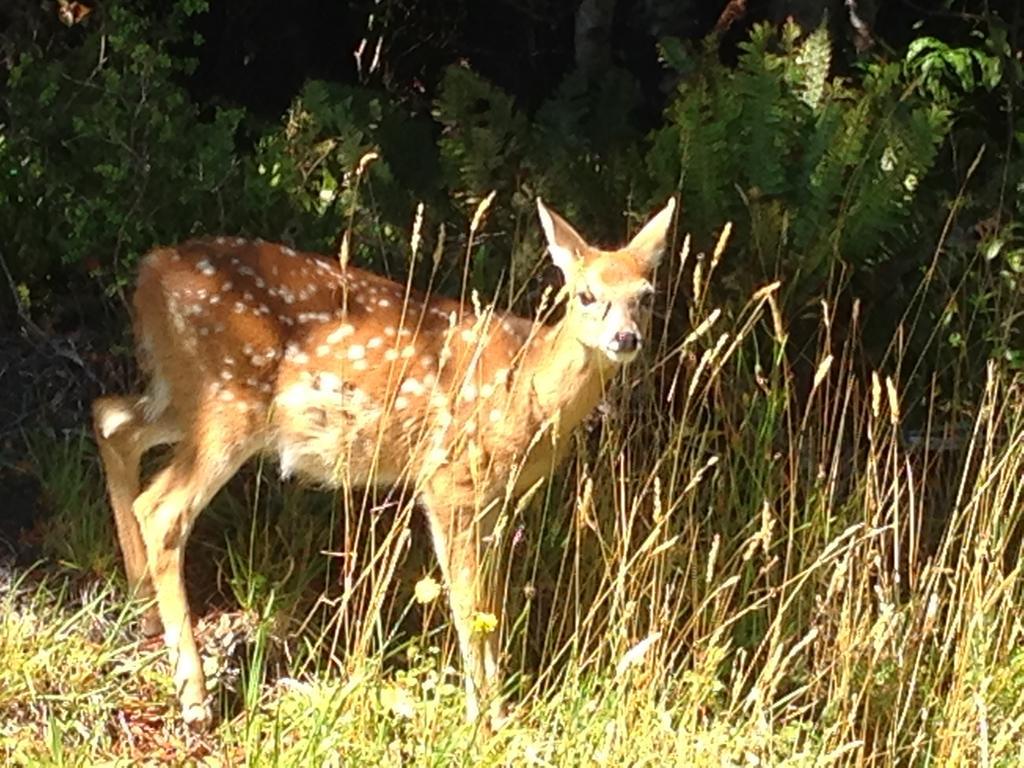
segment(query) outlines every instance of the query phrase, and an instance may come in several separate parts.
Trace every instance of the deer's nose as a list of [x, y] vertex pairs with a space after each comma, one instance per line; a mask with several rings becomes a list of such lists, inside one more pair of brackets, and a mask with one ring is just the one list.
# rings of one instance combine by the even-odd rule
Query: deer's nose
[[625, 330], [619, 331], [613, 336], [610, 346], [614, 352], [621, 353], [630, 353], [635, 352], [641, 347], [641, 340], [639, 334], [634, 331]]

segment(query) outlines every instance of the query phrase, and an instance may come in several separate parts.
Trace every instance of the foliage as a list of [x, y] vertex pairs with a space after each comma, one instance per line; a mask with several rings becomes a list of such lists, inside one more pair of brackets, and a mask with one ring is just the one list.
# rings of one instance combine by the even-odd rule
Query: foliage
[[140, 250], [191, 232], [225, 227], [235, 202], [232, 193], [238, 174], [234, 135], [243, 116], [241, 110], [221, 109], [205, 120], [178, 80], [191, 71], [193, 61], [170, 47], [184, 44], [181, 29], [186, 17], [205, 8], [202, 2], [181, 2], [158, 24], [122, 3], [109, 6], [105, 29], [89, 35], [58, 58], [45, 58], [40, 51], [24, 51], [9, 73], [5, 98], [4, 141], [0, 151], [0, 227], [5, 233], [6, 257], [16, 265], [18, 278], [36, 292], [54, 274], [99, 271], [112, 289], [122, 287]]
[[251, 160], [256, 173], [246, 173], [248, 202], [256, 210], [272, 210], [278, 196], [284, 196], [289, 204], [282, 207], [289, 217], [266, 223], [269, 233], [287, 233], [321, 249], [336, 247], [338, 233], [347, 226], [353, 226], [352, 242], [369, 263], [378, 262], [385, 251], [398, 249], [403, 238], [393, 222], [406, 222], [416, 202], [437, 200], [437, 188], [431, 184], [437, 170], [429, 127], [380, 93], [368, 89], [311, 81], [296, 98], [281, 130], [264, 133]]
[[964, 92], [968, 93], [981, 86], [991, 90], [998, 86], [1002, 78], [1003, 59], [978, 47], [953, 47], [933, 37], [921, 37], [911, 43], [906, 54], [907, 67], [909, 72], [919, 78], [922, 88], [937, 99], [948, 103], [955, 93]]
[[558, 202], [562, 209], [582, 226], [611, 239], [622, 237], [620, 229], [614, 225], [624, 199], [628, 199], [638, 183], [636, 171], [641, 162], [642, 143], [631, 117], [639, 98], [637, 83], [623, 70], [613, 69], [599, 82], [591, 82], [577, 72], [569, 76], [538, 109], [532, 121], [517, 108], [508, 96], [482, 78], [459, 66], [447, 69], [433, 113], [444, 129], [439, 143], [448, 192], [456, 196], [463, 190], [476, 200], [494, 190], [514, 209], [532, 215], [533, 203], [531, 193], [540, 192]]
[[[897, 260], [909, 271], [905, 246], [913, 235], [910, 224], [921, 183], [933, 168], [939, 147], [950, 127], [949, 103], [909, 87], [903, 65], [880, 63], [871, 66], [857, 88], [840, 78], [829, 78], [830, 45], [824, 28], [805, 36], [789, 23], [778, 39], [767, 25], [755, 28], [735, 70], [715, 65], [705, 56], [691, 69], [698, 74], [682, 82], [667, 114], [667, 124], [657, 132], [647, 166], [663, 188], [681, 183], [688, 228], [706, 242], [724, 219], [738, 223], [740, 242], [750, 242], [743, 269], [733, 272], [755, 282], [781, 275], [798, 306], [818, 291], [830, 272], [842, 265], [865, 280], [885, 272], [887, 264]], [[888, 296], [894, 285], [878, 286]]]

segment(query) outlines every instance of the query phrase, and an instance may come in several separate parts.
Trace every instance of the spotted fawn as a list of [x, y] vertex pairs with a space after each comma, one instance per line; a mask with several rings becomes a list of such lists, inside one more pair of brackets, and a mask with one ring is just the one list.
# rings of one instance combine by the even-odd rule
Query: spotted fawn
[[[419, 295], [386, 278], [327, 257], [265, 242], [220, 237], [152, 250], [142, 261], [134, 297], [134, 327], [139, 361], [149, 380], [144, 395], [100, 397], [93, 405], [94, 425], [128, 579], [135, 595], [156, 600], [143, 620], [144, 633], [164, 632], [185, 722], [203, 728], [210, 720], [204, 676], [192, 628], [183, 573], [184, 546], [199, 512], [248, 459], [260, 454], [276, 457], [284, 475], [297, 475], [325, 487], [408, 484], [426, 517], [446, 584], [464, 668], [468, 718], [477, 719], [483, 704], [497, 717], [500, 674], [495, 633], [474, 631], [477, 614], [497, 612], [496, 595], [481, 580], [479, 564], [502, 506], [549, 475], [569, 446], [569, 433], [595, 408], [619, 366], [635, 358], [642, 345], [651, 274], [663, 253], [675, 206], [674, 198], [621, 250], [602, 250], [588, 245], [572, 226], [538, 200], [538, 213], [552, 260], [565, 278], [563, 318], [552, 325], [441, 297]], [[169, 461], [142, 490], [139, 460], [148, 449], [161, 444], [174, 444]]]

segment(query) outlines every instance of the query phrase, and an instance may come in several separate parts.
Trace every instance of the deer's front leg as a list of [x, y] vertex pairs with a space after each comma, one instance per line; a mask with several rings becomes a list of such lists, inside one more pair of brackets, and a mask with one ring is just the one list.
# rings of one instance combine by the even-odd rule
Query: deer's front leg
[[465, 680], [467, 720], [474, 723], [479, 717], [483, 707], [488, 707], [491, 726], [496, 728], [502, 720], [501, 703], [497, 695], [500, 684], [500, 669], [498, 663], [497, 628], [489, 625], [488, 618], [497, 616], [497, 599], [490, 579], [486, 579], [481, 567], [481, 541], [489, 535], [493, 526], [493, 515], [478, 516], [474, 510], [458, 507], [452, 508], [427, 495], [423, 500], [431, 530], [435, 549], [448, 588], [453, 621], [457, 632]]

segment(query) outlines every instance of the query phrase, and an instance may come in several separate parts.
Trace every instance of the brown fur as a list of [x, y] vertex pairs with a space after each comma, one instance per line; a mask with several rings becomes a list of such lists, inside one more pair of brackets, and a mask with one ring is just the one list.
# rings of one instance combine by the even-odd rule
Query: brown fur
[[[594, 409], [614, 369], [633, 354], [618, 354], [615, 334], [638, 332], [638, 296], [651, 290], [647, 278], [662, 251], [673, 210], [673, 201], [621, 252], [592, 250], [570, 226], [537, 201], [550, 252], [564, 272], [570, 297], [563, 321], [553, 327], [485, 310], [479, 316], [451, 299], [406, 295], [404, 286], [315, 254], [299, 254], [281, 245], [219, 238], [154, 250], [142, 263], [134, 299], [136, 344], [151, 381], [145, 396], [105, 397], [94, 402], [94, 422], [129, 583], [140, 596], [155, 596], [159, 617], [148, 616], [143, 630], [154, 633], [162, 624], [174, 664], [176, 685], [186, 721], [200, 726], [209, 720], [204, 679], [192, 631], [182, 571], [184, 546], [197, 514], [243, 463], [258, 453], [277, 455], [285, 474], [295, 473], [327, 486], [410, 482], [426, 513], [449, 594], [465, 670], [468, 714], [476, 718], [482, 700], [493, 705], [498, 672], [494, 635], [473, 634], [476, 613], [496, 610], [492, 593], [479, 577], [481, 553], [503, 503], [547, 476], [566, 450], [570, 431]], [[140, 494], [139, 461], [145, 450], [162, 443], [176, 443], [170, 462]], [[575, 296], [579, 290], [594, 295], [589, 307]]]

